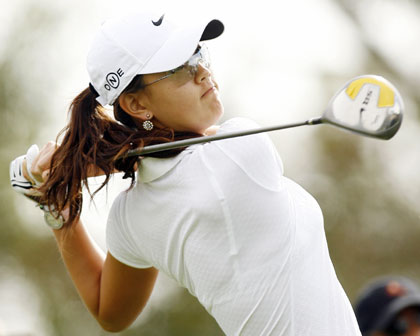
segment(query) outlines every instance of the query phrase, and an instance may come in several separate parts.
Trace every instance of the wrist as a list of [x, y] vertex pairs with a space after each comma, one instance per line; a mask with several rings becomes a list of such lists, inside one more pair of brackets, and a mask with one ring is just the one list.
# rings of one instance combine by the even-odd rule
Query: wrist
[[44, 214], [44, 220], [47, 225], [51, 228], [55, 230], [59, 230], [62, 229], [66, 221], [65, 216], [64, 218], [63, 214], [59, 213], [52, 208], [45, 205], [40, 204], [39, 207], [43, 212]]

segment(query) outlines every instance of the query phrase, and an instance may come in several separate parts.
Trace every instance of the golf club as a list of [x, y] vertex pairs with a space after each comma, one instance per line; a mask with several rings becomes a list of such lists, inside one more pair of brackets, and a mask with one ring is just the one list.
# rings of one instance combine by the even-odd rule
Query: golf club
[[123, 156], [138, 156], [197, 144], [272, 131], [297, 127], [307, 125], [329, 124], [362, 135], [385, 140], [392, 138], [398, 130], [402, 122], [404, 106], [401, 96], [396, 88], [387, 80], [381, 76], [371, 75], [362, 75], [354, 78], [345, 84], [333, 97], [328, 104], [322, 116], [295, 123], [240, 131], [230, 132], [208, 136], [177, 141], [154, 145], [147, 146], [141, 149], [135, 149], [128, 152]]

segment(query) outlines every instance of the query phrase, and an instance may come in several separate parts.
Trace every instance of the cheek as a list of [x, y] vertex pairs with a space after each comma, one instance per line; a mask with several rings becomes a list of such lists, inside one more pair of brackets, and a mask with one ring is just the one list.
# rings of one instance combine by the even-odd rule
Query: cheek
[[171, 126], [171, 122], [181, 122], [189, 119], [199, 107], [198, 101], [191, 92], [192, 91], [177, 89], [179, 90], [169, 90], [161, 95], [155, 100], [154, 104], [150, 108], [156, 118], [168, 126]]
[[187, 130], [197, 132], [202, 132], [209, 127], [215, 124], [223, 114], [223, 106], [218, 91], [214, 92], [212, 96], [201, 99], [202, 87], [197, 86], [192, 81], [186, 85], [176, 88], [168, 86], [164, 91], [160, 91], [160, 95], [154, 98], [154, 103], [151, 109], [156, 119], [160, 121], [163, 125], [179, 130]]
[[157, 110], [161, 113], [163, 112], [172, 110], [178, 106], [182, 105], [183, 101], [182, 97], [184, 96], [182, 90], [177, 90], [170, 87], [165, 87], [152, 97], [153, 104], [151, 108]]

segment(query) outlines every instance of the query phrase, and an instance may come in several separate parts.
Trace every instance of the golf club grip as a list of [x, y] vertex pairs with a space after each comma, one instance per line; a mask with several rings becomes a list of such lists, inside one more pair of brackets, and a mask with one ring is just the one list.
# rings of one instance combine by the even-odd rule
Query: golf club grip
[[259, 128], [255, 129], [238, 131], [230, 132], [208, 136], [201, 137], [182, 140], [159, 144], [147, 146], [141, 149], [134, 149], [129, 151], [121, 157], [139, 156], [152, 153], [179, 148], [190, 146], [196, 144], [204, 143], [226, 139], [250, 135], [284, 129], [302, 126], [305, 125], [313, 125], [317, 124], [322, 123], [322, 118], [318, 117], [307, 120], [303, 122]]

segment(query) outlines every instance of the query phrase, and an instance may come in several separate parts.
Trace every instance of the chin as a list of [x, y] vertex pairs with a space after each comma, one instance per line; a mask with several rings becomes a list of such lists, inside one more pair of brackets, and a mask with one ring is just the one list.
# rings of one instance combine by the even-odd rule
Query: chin
[[194, 126], [194, 132], [196, 132], [200, 134], [204, 134], [206, 130], [212, 126], [216, 125], [219, 120], [220, 120], [224, 113], [224, 108], [220, 101], [217, 105], [213, 105], [211, 109], [206, 111], [202, 116], [201, 120]]
[[219, 103], [215, 112], [216, 117], [215, 118], [214, 123], [213, 121], [213, 125], [218, 122], [223, 115], [224, 113], [224, 108], [223, 104], [219, 101]]

